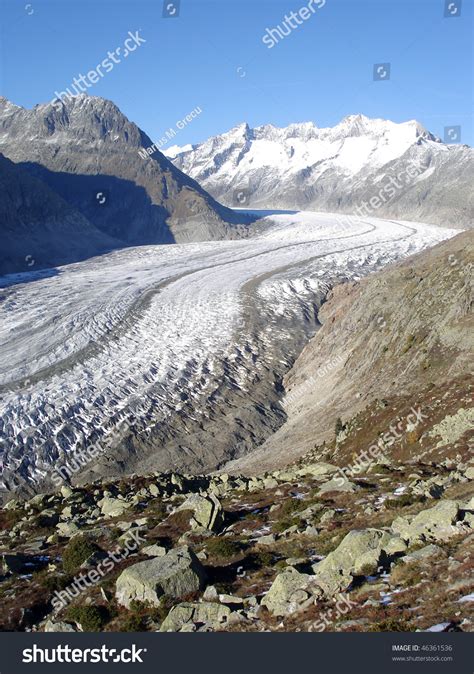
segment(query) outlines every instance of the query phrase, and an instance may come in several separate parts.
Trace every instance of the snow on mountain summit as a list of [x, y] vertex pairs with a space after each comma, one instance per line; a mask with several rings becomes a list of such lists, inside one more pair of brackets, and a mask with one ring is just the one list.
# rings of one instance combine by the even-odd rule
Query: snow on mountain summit
[[212, 137], [200, 144], [185, 148], [174, 147], [172, 156], [177, 159], [177, 166], [197, 180], [204, 182], [212, 177], [222, 179], [244, 179], [257, 168], [266, 167], [278, 175], [298, 172], [320, 164], [322, 171], [331, 167], [345, 173], [356, 174], [366, 166], [379, 167], [400, 156], [421, 138], [428, 141], [440, 142], [415, 120], [399, 124], [384, 119], [372, 119], [360, 114], [345, 117], [335, 127], [319, 128], [312, 122], [294, 123], [282, 128], [269, 124], [251, 128], [245, 123], [240, 124], [223, 134]]
[[[282, 128], [269, 123], [252, 128], [246, 123], [241, 123], [230, 130], [189, 148], [174, 148], [173, 163], [181, 170], [196, 180], [217, 200], [233, 206], [240, 205], [243, 193], [246, 207], [258, 208], [309, 209], [321, 211], [354, 213], [361, 204], [375, 196], [390, 176], [407, 175], [410, 167], [419, 167], [414, 180], [409, 177], [384, 206], [383, 216], [418, 218], [441, 224], [448, 219], [458, 226], [472, 222], [472, 208], [466, 201], [474, 168], [473, 150], [466, 146], [445, 144], [415, 119], [400, 123], [356, 114], [347, 116], [333, 127], [319, 127], [312, 121], [291, 124]], [[448, 190], [450, 184], [456, 184], [456, 195]], [[460, 213], [459, 204], [465, 205]], [[236, 203], [237, 193], [241, 199]]]

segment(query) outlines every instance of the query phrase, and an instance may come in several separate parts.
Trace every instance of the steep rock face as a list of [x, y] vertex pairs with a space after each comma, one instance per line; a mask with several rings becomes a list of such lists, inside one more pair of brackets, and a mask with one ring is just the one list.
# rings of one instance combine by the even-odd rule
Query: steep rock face
[[[283, 404], [288, 416], [287, 422], [254, 453], [226, 466], [231, 471], [263, 469], [282, 465], [312, 449], [315, 444], [333, 439], [336, 418], [349, 419], [377, 401], [398, 398], [417, 410], [429, 399], [433, 390], [454, 388], [455, 393], [447, 398], [450, 414], [456, 414], [458, 409], [472, 406], [472, 398], [465, 390], [469, 383], [463, 380], [471, 368], [474, 352], [472, 305], [472, 271], [474, 259], [474, 234], [469, 230], [418, 255], [359, 282], [351, 282], [337, 286], [330, 293], [318, 316], [323, 325], [304, 349], [284, 381], [286, 396]], [[397, 416], [389, 404], [381, 403], [393, 418]]]
[[15, 272], [33, 271], [42, 267], [51, 267], [58, 263], [65, 264], [122, 246], [121, 242], [105, 234], [96, 228], [79, 212], [42, 182], [0, 154], [0, 235], [1, 239], [0, 274]]
[[291, 125], [285, 128], [266, 125], [251, 129], [246, 123], [192, 147], [172, 147], [167, 153], [176, 166], [195, 179], [216, 198], [228, 204], [265, 208], [299, 209], [398, 217], [458, 227], [469, 225], [474, 221], [474, 198], [471, 187], [474, 177], [474, 151], [466, 146], [445, 144], [415, 121], [398, 124], [383, 119], [370, 119], [362, 115], [345, 117], [336, 127], [318, 128], [311, 122]]
[[35, 106], [31, 111], [12, 104], [4, 98], [0, 99], [0, 151], [29, 172], [42, 180], [101, 231], [128, 244], [170, 243], [174, 241], [193, 241], [228, 238], [236, 235], [235, 225], [238, 218], [233, 212], [221, 206], [196, 183], [177, 169], [158, 151], [145, 158], [139, 155], [139, 149], [151, 146], [152, 142], [136, 125], [129, 121], [111, 101], [80, 94], [73, 99]]

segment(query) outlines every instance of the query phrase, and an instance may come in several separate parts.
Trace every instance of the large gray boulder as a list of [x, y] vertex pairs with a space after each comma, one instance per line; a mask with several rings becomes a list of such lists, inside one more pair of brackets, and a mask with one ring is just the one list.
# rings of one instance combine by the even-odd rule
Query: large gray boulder
[[330, 492], [356, 492], [359, 488], [356, 484], [350, 481], [347, 477], [343, 476], [338, 476], [322, 484], [319, 490], [318, 494], [321, 495]]
[[200, 528], [213, 531], [217, 531], [221, 528], [223, 521], [223, 509], [219, 500], [215, 495], [211, 493], [207, 496], [202, 496], [198, 494], [191, 494], [179, 508], [178, 510], [192, 510], [193, 516], [191, 523], [192, 527], [196, 529]]
[[331, 596], [348, 588], [351, 584], [354, 576], [370, 574], [376, 572], [380, 564], [390, 557], [402, 552], [406, 549], [406, 544], [400, 539], [387, 532], [375, 529], [368, 529], [364, 530], [354, 530], [348, 533], [338, 547], [325, 558], [313, 566], [316, 580], [326, 595]]
[[160, 632], [176, 632], [181, 630], [184, 626], [189, 624], [200, 625], [206, 625], [212, 630], [217, 630], [226, 622], [231, 613], [229, 608], [220, 604], [211, 602], [186, 602], [173, 607], [168, 615], [163, 622], [160, 628]]
[[432, 508], [422, 511], [412, 518], [402, 517], [397, 518], [392, 524], [392, 530], [409, 543], [444, 541], [460, 532], [455, 526], [455, 524], [459, 518], [459, 506], [456, 501], [446, 500], [438, 503]]
[[71, 538], [80, 533], [80, 529], [79, 529], [78, 525], [73, 522], [59, 522], [56, 526], [57, 531], [58, 535], [64, 538]]
[[126, 510], [130, 508], [132, 504], [126, 502], [122, 500], [113, 498], [113, 497], [106, 496], [99, 501], [97, 505], [99, 506], [103, 515], [110, 518], [121, 516]]
[[287, 616], [305, 607], [314, 601], [314, 598], [323, 595], [316, 583], [314, 577], [308, 574], [301, 573], [292, 567], [290, 567], [277, 575], [269, 590], [262, 600], [261, 605], [265, 607], [272, 613], [277, 616]]
[[164, 556], [154, 558], [131, 566], [124, 570], [117, 580], [116, 585], [116, 598], [119, 604], [129, 608], [133, 601], [147, 602], [155, 606], [159, 606], [162, 595], [179, 598], [203, 588], [205, 584], [205, 570], [195, 555], [188, 547], [184, 546], [172, 550]]

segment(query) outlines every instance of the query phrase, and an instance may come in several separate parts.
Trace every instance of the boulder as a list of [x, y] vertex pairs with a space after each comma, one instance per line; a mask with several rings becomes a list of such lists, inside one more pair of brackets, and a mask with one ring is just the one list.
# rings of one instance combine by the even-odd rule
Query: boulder
[[231, 612], [229, 608], [217, 603], [204, 602], [200, 603], [196, 602], [186, 602], [173, 607], [163, 622], [160, 628], [160, 632], [176, 632], [181, 631], [183, 627], [191, 624], [196, 625], [206, 625], [212, 630], [216, 630], [220, 628], [230, 616]]
[[276, 542], [276, 538], [274, 534], [267, 534], [256, 538], [256, 543], [259, 545], [272, 545]]
[[323, 514], [320, 519], [320, 523], [324, 524], [335, 518], [336, 512], [334, 509], [327, 509]]
[[186, 500], [177, 510], [191, 510], [193, 513], [191, 524], [193, 528], [200, 528], [212, 531], [217, 531], [221, 528], [223, 521], [223, 510], [219, 500], [213, 493], [206, 496], [202, 496], [198, 494], [191, 494]]
[[420, 549], [408, 552], [401, 560], [404, 563], [409, 563], [423, 560], [428, 559], [435, 556], [445, 555], [443, 549], [436, 545], [430, 544]]
[[179, 598], [203, 588], [205, 583], [205, 572], [200, 562], [192, 551], [188, 547], [184, 546], [172, 550], [163, 556], [135, 564], [124, 570], [117, 580], [116, 585], [116, 596], [118, 603], [129, 608], [133, 601], [147, 602], [155, 606], [159, 606], [161, 597], [165, 595], [170, 597]]
[[264, 489], [271, 490], [271, 489], [275, 489], [278, 487], [278, 483], [276, 479], [272, 477], [267, 477], [263, 479], [263, 483]]
[[161, 493], [159, 487], [155, 484], [151, 483], [153, 484], [150, 484], [148, 489], [152, 497], [158, 497], [160, 494]]
[[314, 597], [320, 596], [322, 593], [314, 582], [314, 577], [308, 574], [301, 573], [292, 567], [290, 567], [277, 575], [270, 588], [262, 600], [261, 605], [266, 607], [270, 612], [277, 616], [287, 616], [305, 607], [314, 601]]
[[206, 588], [202, 597], [203, 601], [208, 602], [218, 602], [219, 600], [219, 594], [215, 586], [211, 585], [207, 587]]
[[114, 498], [109, 496], [106, 496], [97, 503], [100, 508], [103, 515], [109, 518], [117, 517], [122, 515], [127, 509], [131, 507], [131, 504], [119, 499]]
[[74, 626], [68, 623], [64, 622], [55, 622], [48, 620], [45, 624], [44, 632], [67, 633], [71, 633], [77, 631]]
[[338, 476], [329, 481], [322, 484], [319, 490], [318, 494], [321, 495], [325, 493], [332, 492], [354, 492], [359, 488], [354, 483], [349, 480], [344, 476]]
[[244, 603], [243, 598], [228, 594], [223, 593], [218, 595], [218, 599], [221, 604], [228, 606], [231, 608], [242, 608]]
[[64, 538], [71, 538], [80, 532], [79, 527], [73, 522], [59, 522], [56, 527], [58, 535]]
[[465, 512], [464, 516], [462, 521], [464, 525], [468, 526], [469, 528], [474, 529], [474, 513], [469, 512]]
[[454, 526], [459, 516], [459, 507], [457, 502], [448, 500], [440, 502], [432, 508], [422, 511], [412, 518], [402, 517], [397, 518], [392, 524], [392, 530], [409, 543], [422, 542], [443, 541], [460, 532]]
[[30, 506], [34, 508], [40, 507], [44, 507], [46, 503], [49, 499], [49, 496], [45, 494], [38, 494], [33, 497], [27, 502], [27, 506], [30, 507]]
[[154, 544], [152, 545], [146, 546], [140, 550], [140, 552], [150, 557], [163, 557], [167, 552], [166, 547]]
[[316, 580], [326, 595], [331, 596], [348, 588], [351, 584], [354, 576], [371, 574], [377, 571], [380, 565], [386, 561], [389, 556], [406, 548], [405, 544], [396, 537], [384, 531], [372, 529], [354, 530], [347, 534], [336, 550], [330, 553], [321, 561], [312, 566]]
[[323, 504], [317, 503], [311, 505], [304, 510], [296, 513], [295, 514], [299, 519], [310, 522], [314, 521], [319, 512], [324, 509]]

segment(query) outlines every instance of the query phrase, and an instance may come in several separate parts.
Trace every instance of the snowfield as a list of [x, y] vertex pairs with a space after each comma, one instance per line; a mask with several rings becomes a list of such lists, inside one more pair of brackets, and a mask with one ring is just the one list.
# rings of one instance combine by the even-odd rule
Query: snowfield
[[244, 391], [266, 357], [266, 368], [275, 356], [289, 368], [292, 355], [281, 346], [290, 343], [296, 334], [314, 331], [313, 309], [316, 296], [322, 297], [330, 286], [343, 279], [356, 279], [460, 232], [417, 223], [358, 218], [306, 212], [265, 216], [260, 235], [243, 240], [131, 248], [48, 272], [0, 278], [0, 458], [3, 469], [0, 489], [10, 489], [15, 472], [27, 480], [41, 480], [54, 464], [111, 432], [126, 416], [141, 433], [173, 419], [185, 405], [194, 420], [209, 413], [202, 401], [211, 406], [217, 387], [224, 385]]

